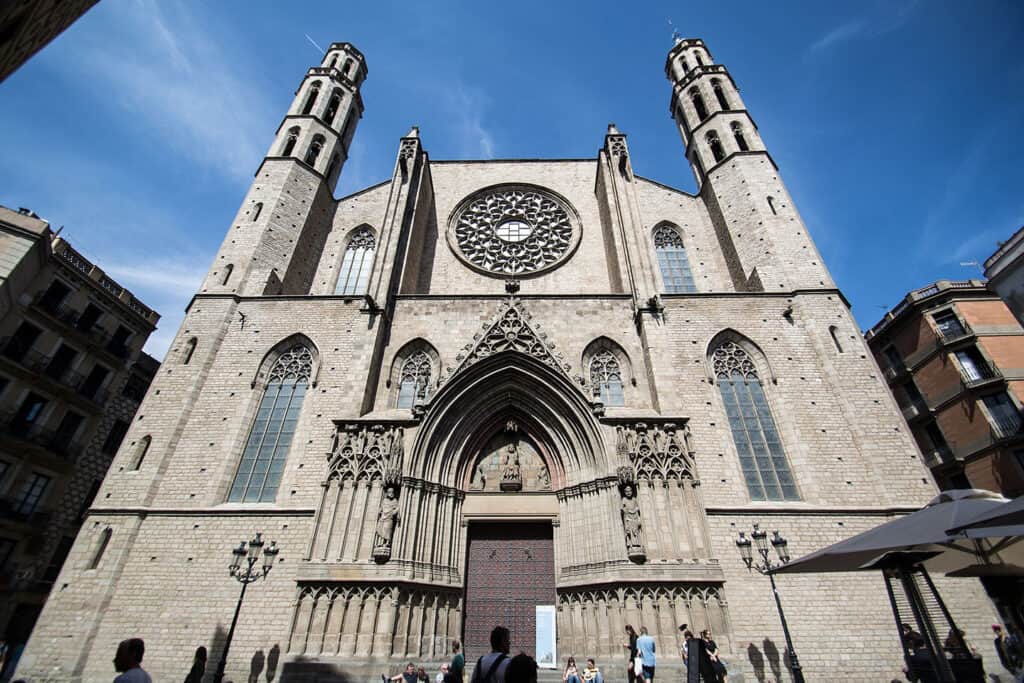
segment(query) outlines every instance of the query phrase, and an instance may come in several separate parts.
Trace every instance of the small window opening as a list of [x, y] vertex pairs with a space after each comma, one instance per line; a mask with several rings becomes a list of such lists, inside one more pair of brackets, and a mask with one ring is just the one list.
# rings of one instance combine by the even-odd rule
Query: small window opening
[[298, 127], [293, 127], [288, 133], [285, 145], [282, 151], [282, 156], [287, 156], [291, 155], [297, 142], [300, 130]]
[[774, 201], [774, 197], [769, 196], [766, 198], [770, 209], [773, 215], [777, 215], [777, 212]]
[[691, 100], [700, 121], [702, 121], [707, 118], [708, 112], [702, 96], [699, 91], [694, 88], [690, 92]]
[[255, 204], [254, 208], [253, 208], [251, 220], [256, 221], [259, 217], [261, 213], [264, 203], [260, 202]]
[[233, 270], [233, 264], [226, 264], [224, 271], [224, 275], [221, 284], [223, 286], [227, 285], [231, 277]]
[[182, 363], [184, 365], [189, 364], [195, 351], [197, 344], [197, 338], [193, 337], [187, 341], [185, 346]]
[[731, 108], [726, 98], [723, 88], [719, 79], [712, 79], [712, 87], [719, 105], [722, 110], [728, 110]]
[[330, 59], [327, 68], [333, 68], [335, 65], [337, 61], [337, 55], [333, 55]]
[[749, 146], [743, 133], [742, 127], [739, 123], [735, 122], [731, 124], [731, 128], [738, 147], [741, 151], [749, 151]]
[[704, 63], [701, 56], [699, 52], [695, 52], [694, 55], [695, 60], [697, 65], [702, 67]]
[[311, 87], [305, 103], [302, 110], [302, 115], [309, 115], [316, 103], [319, 93], [320, 88], [319, 83], [314, 83]]
[[340, 107], [341, 99], [339, 92], [335, 91], [331, 97], [324, 115], [324, 119], [327, 125], [333, 125], [334, 120]]
[[681, 57], [680, 60], [684, 73], [688, 72], [689, 70], [689, 66], [687, 61], [685, 57]]
[[350, 70], [354, 63], [352, 59], [346, 59], [346, 60], [342, 69], [342, 74], [348, 75]]
[[147, 435], [141, 439], [137, 445], [133, 460], [132, 470], [139, 470], [148, 452], [151, 442], [151, 436]]
[[716, 131], [709, 131], [706, 137], [707, 142], [709, 146], [715, 161], [719, 162], [723, 160], [725, 156], [724, 150]]
[[88, 569], [96, 569], [100, 563], [110, 541], [112, 534], [112, 529], [108, 527], [101, 532], [100, 540], [89, 566]]
[[314, 137], [314, 138], [310, 145], [305, 158], [305, 163], [311, 166], [314, 166], [321, 151], [324, 143], [324, 138], [318, 135]]
[[840, 341], [838, 337], [838, 330], [836, 326], [829, 326], [829, 332], [831, 337], [836, 348], [839, 353], [844, 353], [844, 351]]

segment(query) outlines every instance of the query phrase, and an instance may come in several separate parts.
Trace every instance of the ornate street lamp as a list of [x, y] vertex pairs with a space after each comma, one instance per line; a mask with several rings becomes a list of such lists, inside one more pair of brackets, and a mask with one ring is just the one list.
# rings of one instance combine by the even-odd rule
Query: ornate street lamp
[[[789, 562], [790, 558], [787, 550], [788, 542], [776, 529], [769, 541], [766, 531], [760, 529], [758, 524], [754, 524], [749, 538], [741, 531], [735, 543], [747, 568], [768, 576], [779, 614], [787, 646], [787, 654], [795, 683], [804, 683], [804, 677], [794, 649], [772, 571], [780, 566]], [[769, 555], [769, 544], [773, 547], [778, 557], [779, 563], [774, 562]], [[760, 562], [755, 563], [753, 552], [755, 547], [761, 558]]]
[[[254, 538], [247, 543], [243, 540], [238, 547], [233, 548], [231, 562], [228, 573], [242, 584], [234, 615], [214, 678], [214, 683], [222, 683], [229, 651], [247, 586], [261, 578], [265, 578], [272, 568], [275, 559], [279, 551], [275, 541], [271, 541], [269, 546], [264, 548], [264, 542], [258, 532]], [[256, 568], [260, 558], [262, 548], [262, 568]]]

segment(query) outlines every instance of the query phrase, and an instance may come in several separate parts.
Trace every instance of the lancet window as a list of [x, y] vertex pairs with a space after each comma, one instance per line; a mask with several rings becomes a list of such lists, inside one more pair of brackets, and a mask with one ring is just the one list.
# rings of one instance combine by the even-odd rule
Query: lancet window
[[664, 287], [666, 293], [691, 293], [696, 291], [692, 274], [683, 242], [678, 232], [670, 226], [662, 225], [657, 228], [654, 233], [655, 249]]
[[622, 376], [620, 366], [615, 356], [609, 350], [604, 350], [593, 357], [590, 364], [590, 379], [595, 398], [599, 398], [605, 406], [624, 406], [624, 400]]
[[730, 107], [719, 79], [712, 79], [712, 88], [719, 105], [722, 110], [728, 111]]
[[738, 122], [734, 122], [730, 125], [738, 148], [742, 151], [749, 151], [749, 146], [745, 138], [742, 126]]
[[305, 344], [295, 344], [280, 355], [270, 370], [265, 390], [243, 452], [241, 462], [228, 498], [229, 502], [273, 502], [276, 497], [285, 462], [293, 437], [312, 372], [313, 353]]
[[354, 232], [346, 248], [337, 282], [335, 294], [350, 295], [362, 294], [366, 292], [375, 252], [375, 239], [373, 233], [367, 228], [360, 228]]
[[799, 496], [755, 364], [745, 350], [734, 341], [725, 341], [714, 350], [712, 358], [714, 372], [726, 412], [739, 458], [743, 476], [752, 500], [798, 500]]
[[431, 376], [431, 361], [426, 351], [418, 351], [404, 361], [401, 371], [399, 383], [399, 392], [397, 402], [397, 408], [412, 408], [417, 400], [422, 400], [426, 398]]
[[717, 131], [712, 130], [707, 133], [706, 138], [707, 143], [711, 151], [715, 161], [719, 162], [723, 160], [725, 156], [724, 148], [718, 135]]

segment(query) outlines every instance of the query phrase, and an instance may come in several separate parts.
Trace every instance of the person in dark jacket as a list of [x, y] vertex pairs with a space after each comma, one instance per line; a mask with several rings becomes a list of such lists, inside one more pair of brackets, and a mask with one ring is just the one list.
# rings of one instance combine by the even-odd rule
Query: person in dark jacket
[[185, 680], [185, 683], [201, 683], [206, 670], [207, 658], [207, 649], [203, 646], [199, 646], [195, 651], [193, 664]]

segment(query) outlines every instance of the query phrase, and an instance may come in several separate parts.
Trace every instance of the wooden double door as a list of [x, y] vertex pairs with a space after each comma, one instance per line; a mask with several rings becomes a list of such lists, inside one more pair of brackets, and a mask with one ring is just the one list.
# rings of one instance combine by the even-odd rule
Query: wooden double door
[[490, 651], [489, 635], [494, 626], [504, 626], [511, 631], [512, 655], [522, 651], [536, 658], [536, 605], [556, 605], [553, 537], [550, 523], [489, 523], [470, 523], [469, 528], [465, 582], [464, 623], [463, 638], [467, 660], [472, 661]]

